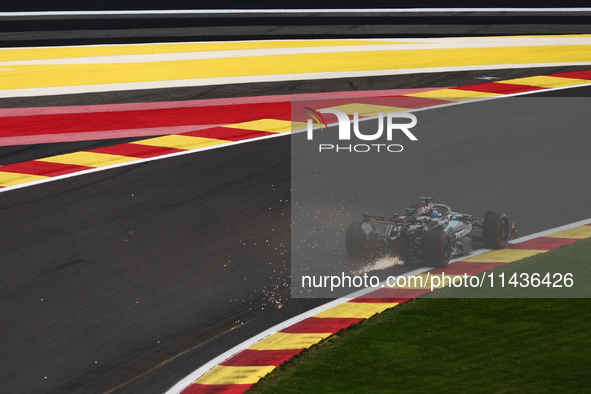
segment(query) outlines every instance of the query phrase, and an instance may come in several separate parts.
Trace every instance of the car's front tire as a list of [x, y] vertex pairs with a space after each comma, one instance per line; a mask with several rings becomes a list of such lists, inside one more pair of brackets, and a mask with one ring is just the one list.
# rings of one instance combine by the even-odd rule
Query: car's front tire
[[451, 238], [444, 230], [426, 230], [423, 236], [421, 248], [422, 261], [427, 265], [438, 267], [446, 267], [450, 261], [451, 255]]
[[361, 226], [362, 222], [360, 221], [355, 221], [350, 223], [347, 230], [345, 243], [346, 249], [349, 255], [353, 257], [360, 257], [369, 252], [368, 247], [368, 243], [367, 234], [363, 231]]
[[483, 225], [483, 239], [486, 247], [492, 249], [501, 249], [506, 247], [509, 240], [511, 228], [508, 218], [504, 213], [491, 211], [485, 214]]

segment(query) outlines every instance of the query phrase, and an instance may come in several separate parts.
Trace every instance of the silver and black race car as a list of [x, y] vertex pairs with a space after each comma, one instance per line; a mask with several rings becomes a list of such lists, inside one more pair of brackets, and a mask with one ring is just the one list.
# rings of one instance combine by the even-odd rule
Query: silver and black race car
[[498, 249], [506, 247], [509, 240], [516, 238], [518, 234], [514, 223], [509, 222], [507, 215], [491, 209], [485, 213], [484, 218], [453, 212], [449, 206], [442, 204], [432, 204], [433, 197], [421, 197], [424, 202], [410, 205], [403, 216], [394, 215], [390, 217], [363, 215], [363, 220], [352, 222], [347, 229], [346, 238], [346, 249], [350, 256], [357, 257], [374, 253], [385, 253], [399, 256], [406, 261], [415, 260], [432, 266], [445, 267], [452, 257], [473, 252], [471, 238], [481, 238], [487, 248]]

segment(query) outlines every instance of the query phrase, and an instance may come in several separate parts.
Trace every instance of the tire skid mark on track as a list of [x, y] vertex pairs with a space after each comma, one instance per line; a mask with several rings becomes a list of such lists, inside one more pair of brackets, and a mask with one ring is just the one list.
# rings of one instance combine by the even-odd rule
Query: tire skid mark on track
[[[5, 116], [11, 112], [3, 111], [0, 121], [5, 138], [24, 137], [35, 138], [50, 131], [75, 134], [108, 130], [122, 131], [127, 127], [132, 132], [143, 127], [161, 130], [168, 128], [184, 131], [177, 134], [169, 134], [128, 143], [71, 153], [8, 165], [0, 166], [0, 192], [99, 170], [208, 149], [290, 133], [293, 128], [305, 128], [305, 123], [291, 121], [291, 102], [285, 97], [285, 101], [274, 101], [264, 103], [203, 106], [197, 105], [193, 107], [182, 104], [178, 107], [115, 111], [113, 106], [106, 106], [105, 113], [94, 109], [87, 114], [75, 108], [70, 114], [62, 108], [54, 111], [46, 108], [43, 115]], [[431, 89], [399, 95], [384, 95], [379, 97], [380, 109], [373, 107], [376, 93], [372, 92], [373, 97], [332, 99], [320, 96], [315, 109], [327, 108], [341, 105], [353, 108], [363, 117], [373, 116], [384, 109], [383, 103], [387, 102], [391, 111], [410, 111], [454, 103], [519, 94], [535, 91], [578, 86], [591, 83], [591, 70], [538, 76], [441, 89]], [[366, 112], [357, 110], [362, 107]]]
[[[338, 332], [395, 306], [432, 291], [429, 286], [411, 286], [392, 288], [386, 286], [376, 290], [369, 290], [358, 292], [363, 294], [349, 300], [343, 298], [340, 303], [312, 316], [307, 316], [259, 340], [247, 347], [232, 349], [226, 357], [212, 364], [207, 372], [198, 370], [170, 389], [166, 394], [242, 394], [266, 375], [299, 353], [329, 338]], [[444, 270], [447, 276], [462, 275], [472, 276], [480, 274], [502, 265], [506, 265], [532, 255], [542, 253], [585, 239], [591, 238], [591, 219], [582, 221], [536, 234], [511, 242], [507, 249], [495, 250], [486, 249], [477, 254], [453, 260], [446, 268], [428, 268], [420, 273], [414, 271], [403, 276], [440, 275]]]

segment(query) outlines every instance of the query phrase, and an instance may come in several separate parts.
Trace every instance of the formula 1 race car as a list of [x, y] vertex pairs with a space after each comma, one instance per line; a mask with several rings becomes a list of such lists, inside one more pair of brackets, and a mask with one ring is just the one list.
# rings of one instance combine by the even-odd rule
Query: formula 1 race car
[[452, 257], [473, 252], [471, 238], [477, 237], [482, 239], [487, 248], [500, 249], [507, 246], [508, 241], [519, 236], [514, 224], [509, 222], [507, 215], [491, 209], [485, 213], [484, 218], [478, 218], [471, 215], [453, 212], [448, 205], [431, 203], [433, 197], [421, 197], [423, 203], [413, 204], [406, 209], [406, 215], [387, 217], [363, 215], [363, 220], [352, 222], [347, 229], [346, 238], [346, 251], [353, 257], [360, 257], [367, 254], [376, 253], [393, 254], [401, 257], [404, 261], [419, 260], [430, 266], [445, 267]]

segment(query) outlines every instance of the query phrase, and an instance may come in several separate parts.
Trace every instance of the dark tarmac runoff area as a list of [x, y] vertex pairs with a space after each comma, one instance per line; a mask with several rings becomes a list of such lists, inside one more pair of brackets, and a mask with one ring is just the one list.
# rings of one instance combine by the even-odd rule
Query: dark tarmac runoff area
[[[394, 3], [381, 0], [360, 2], [351, 0], [326, 2], [306, 1], [296, 3], [223, 1], [208, 4], [205, 10], [195, 10], [193, 4], [170, 2], [97, 1], [84, 3], [71, 1], [23, 1], [7, 0], [0, 3], [0, 12], [20, 12], [47, 11], [43, 14], [0, 14], [0, 46], [5, 47], [171, 42], [282, 39], [338, 39], [443, 37], [574, 34], [591, 34], [589, 4], [581, 1], [563, 1], [558, 4], [531, 3], [523, 1], [497, 1], [493, 4], [477, 5], [481, 8], [497, 8], [497, 10], [464, 10], [474, 7], [474, 3], [467, 1], [440, 2], [436, 1], [398, 1]], [[72, 15], [55, 14], [56, 12], [73, 9], [82, 12]], [[178, 12], [157, 13], [164, 9]], [[100, 11], [119, 11], [117, 14]], [[552, 8], [563, 8], [559, 13]], [[568, 10], [569, 6], [580, 8]], [[151, 9], [156, 12], [144, 12]]]
[[[147, 392], [162, 392], [185, 374], [232, 346], [272, 325], [322, 302], [315, 300], [289, 300], [289, 164], [289, 138], [276, 138], [267, 141], [221, 149], [102, 172], [0, 194], [0, 216], [6, 225], [1, 230], [0, 325], [2, 334], [1, 391], [18, 393], [106, 392], [157, 367], [165, 383], [150, 385]], [[169, 367], [179, 368], [183, 373], [166, 375]], [[132, 386], [126, 392], [137, 392], [139, 386]]]

